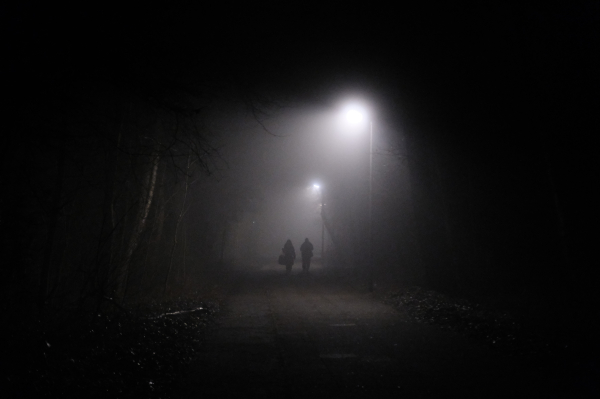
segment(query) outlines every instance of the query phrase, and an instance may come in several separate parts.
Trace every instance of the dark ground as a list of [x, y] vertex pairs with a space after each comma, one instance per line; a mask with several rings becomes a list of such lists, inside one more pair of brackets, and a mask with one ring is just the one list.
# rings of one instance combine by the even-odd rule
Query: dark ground
[[[302, 274], [297, 263], [291, 276], [286, 276], [283, 268], [273, 263], [257, 263], [236, 267], [223, 265], [206, 273], [193, 294], [159, 302], [144, 302], [143, 306], [105, 312], [90, 320], [74, 315], [70, 320], [27, 328], [9, 323], [7, 340], [3, 348], [4, 381], [8, 383], [8, 397], [172, 398], [319, 397], [445, 397], [450, 394], [465, 397], [534, 397], [557, 398], [597, 397], [598, 366], [588, 343], [550, 330], [547, 325], [526, 324], [528, 315], [415, 287], [398, 288], [381, 277], [374, 293], [368, 293], [363, 278], [344, 269], [323, 268], [316, 260], [309, 276]], [[556, 321], [567, 316], [556, 311]]]
[[[584, 397], [592, 395], [594, 377], [571, 357], [551, 346], [561, 345], [518, 328], [509, 316], [486, 310], [466, 301], [458, 301], [461, 312], [451, 312], [451, 299], [440, 294], [414, 289], [398, 292], [383, 298], [341, 282], [332, 271], [314, 264], [310, 276], [302, 275], [297, 265], [292, 276], [286, 276], [280, 266], [268, 263], [259, 268], [229, 271], [230, 285], [221, 287], [224, 297], [220, 319], [208, 331], [205, 344], [200, 354], [178, 386], [175, 397], [312, 397], [443, 397], [451, 394], [466, 397]], [[497, 341], [509, 338], [518, 342], [499, 345]]]

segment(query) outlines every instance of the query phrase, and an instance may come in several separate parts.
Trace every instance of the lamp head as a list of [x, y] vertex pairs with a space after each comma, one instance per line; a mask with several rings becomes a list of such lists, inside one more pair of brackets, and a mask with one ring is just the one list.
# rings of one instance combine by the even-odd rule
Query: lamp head
[[342, 111], [342, 119], [345, 124], [356, 127], [365, 125], [368, 121], [369, 115], [367, 108], [358, 102], [349, 102], [343, 106]]

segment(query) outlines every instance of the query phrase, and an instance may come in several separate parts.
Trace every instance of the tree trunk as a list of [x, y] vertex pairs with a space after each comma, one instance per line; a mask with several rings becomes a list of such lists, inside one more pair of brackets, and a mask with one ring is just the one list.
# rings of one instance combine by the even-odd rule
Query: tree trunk
[[54, 188], [51, 201], [50, 214], [48, 220], [48, 230], [44, 247], [38, 295], [38, 311], [43, 315], [47, 294], [50, 268], [52, 261], [52, 251], [54, 243], [54, 239], [60, 210], [60, 202], [62, 195], [62, 189], [64, 178], [64, 173], [66, 153], [66, 140], [62, 136], [59, 150]]
[[[342, 242], [337, 235], [329, 219], [326, 215], [323, 208], [323, 210], [321, 213], [323, 223], [336, 250], [337, 256], [339, 261], [344, 264], [347, 264], [347, 260], [345, 256], [347, 248], [341, 244]], [[332, 266], [334, 264], [330, 263]]]
[[109, 282], [110, 272], [114, 258], [114, 242], [116, 223], [114, 207], [115, 195], [115, 182], [118, 170], [118, 154], [121, 138], [122, 122], [116, 138], [116, 145], [115, 149], [109, 148], [106, 158], [106, 176], [105, 189], [102, 210], [102, 218], [95, 263], [96, 275], [95, 287], [98, 307], [103, 302], [109, 288]]
[[551, 159], [548, 153], [546, 153], [547, 174], [549, 185], [552, 195], [554, 209], [556, 220], [556, 232], [558, 239], [560, 248], [561, 262], [565, 270], [569, 270], [569, 252], [567, 242], [567, 238], [563, 213], [556, 187]]
[[221, 243], [220, 254], [220, 263], [223, 264], [224, 262], [224, 257], [226, 241], [227, 227], [227, 222], [223, 230]]
[[183, 254], [183, 268], [182, 270], [184, 283], [186, 280], [186, 261], [187, 241], [187, 220], [184, 221], [183, 230], [183, 237], [184, 241]]
[[131, 258], [139, 243], [139, 239], [145, 227], [152, 202], [154, 196], [157, 172], [160, 158], [158, 154], [154, 154], [150, 169], [147, 174], [146, 182], [146, 186], [142, 188], [144, 191], [143, 201], [140, 202], [140, 210], [136, 219], [122, 264], [118, 272], [117, 278], [116, 297], [122, 304], [124, 301], [128, 282]]
[[172, 247], [170, 253], [170, 257], [169, 264], [166, 275], [164, 285], [163, 296], [166, 295], [167, 288], [168, 284], [168, 280], [171, 272], [173, 261], [173, 256], [174, 252], [177, 242], [177, 236], [180, 223], [182, 219], [184, 213], [188, 190], [189, 176], [190, 159], [191, 153], [189, 153], [188, 156], [186, 172], [185, 187], [184, 196], [180, 212], [177, 220], [176, 225]]

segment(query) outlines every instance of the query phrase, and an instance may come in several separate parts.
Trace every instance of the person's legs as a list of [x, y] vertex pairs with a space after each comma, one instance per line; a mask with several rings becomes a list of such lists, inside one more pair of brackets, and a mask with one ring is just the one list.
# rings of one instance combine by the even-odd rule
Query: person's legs
[[302, 268], [304, 272], [308, 272], [309, 262], [310, 262], [309, 258], [302, 257]]

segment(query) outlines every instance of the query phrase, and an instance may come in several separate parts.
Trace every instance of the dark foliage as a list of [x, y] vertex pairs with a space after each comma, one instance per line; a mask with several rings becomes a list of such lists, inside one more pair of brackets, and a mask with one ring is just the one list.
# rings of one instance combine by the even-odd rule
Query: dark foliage
[[565, 348], [565, 343], [542, 336], [524, 327], [517, 316], [505, 311], [496, 310], [464, 299], [455, 299], [435, 291], [421, 289], [420, 287], [413, 287], [391, 293], [385, 300], [396, 307], [401, 307], [406, 310], [410, 317], [415, 321], [434, 324], [438, 326], [465, 334], [474, 340], [488, 344], [493, 348], [507, 354], [516, 355], [547, 355], [556, 354]]
[[[578, 397], [597, 397], [598, 363], [593, 350], [594, 343], [578, 338], [573, 334], [553, 333], [547, 329], [535, 328], [525, 323], [527, 317], [517, 312], [507, 312], [463, 299], [455, 299], [435, 291], [422, 289], [418, 286], [391, 292], [384, 300], [397, 308], [405, 310], [414, 321], [431, 324], [466, 335], [474, 342], [486, 345], [501, 356], [517, 357], [526, 367], [543, 370], [546, 377], [544, 384], [553, 380], [561, 382], [556, 385]], [[555, 316], [555, 325], [561, 324], [569, 315], [561, 315], [557, 312]]]
[[113, 397], [142, 397], [147, 398], [166, 397], [175, 379], [193, 359], [201, 344], [205, 325], [209, 324], [218, 311], [218, 304], [210, 301], [203, 301], [187, 296], [171, 301], [145, 304], [134, 310], [99, 314], [89, 323], [75, 323], [43, 329], [36, 326], [26, 329], [12, 329], [8, 344], [8, 356], [3, 359], [11, 368], [5, 376], [13, 397]]

